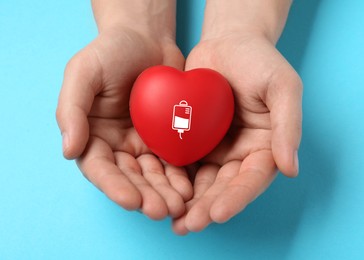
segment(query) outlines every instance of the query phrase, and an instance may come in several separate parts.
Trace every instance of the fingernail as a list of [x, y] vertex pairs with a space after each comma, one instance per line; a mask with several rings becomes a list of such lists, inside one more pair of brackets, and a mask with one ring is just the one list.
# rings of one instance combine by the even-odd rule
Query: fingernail
[[63, 153], [68, 149], [69, 145], [69, 138], [67, 133], [62, 133], [62, 145]]
[[295, 150], [294, 155], [294, 166], [296, 170], [296, 175], [298, 175], [299, 169], [299, 163], [298, 154], [297, 150]]

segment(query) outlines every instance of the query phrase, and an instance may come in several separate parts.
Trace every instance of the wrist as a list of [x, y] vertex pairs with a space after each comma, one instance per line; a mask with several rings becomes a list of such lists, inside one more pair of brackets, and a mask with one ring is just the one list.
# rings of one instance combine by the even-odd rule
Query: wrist
[[134, 31], [146, 37], [160, 41], [175, 39], [176, 1], [174, 0], [141, 0], [135, 1], [105, 0], [92, 0], [92, 4], [95, 18], [99, 32], [101, 33], [108, 30], [119, 30], [121, 31], [126, 28]]
[[291, 4], [291, 0], [274, 0], [270, 1], [260, 0], [251, 1], [247, 0], [231, 0], [227, 1], [221, 0], [207, 0], [206, 5], [202, 36], [202, 40], [226, 36], [234, 34], [251, 36], [264, 37], [274, 44], [278, 41], [285, 24], [288, 14], [289, 9]]

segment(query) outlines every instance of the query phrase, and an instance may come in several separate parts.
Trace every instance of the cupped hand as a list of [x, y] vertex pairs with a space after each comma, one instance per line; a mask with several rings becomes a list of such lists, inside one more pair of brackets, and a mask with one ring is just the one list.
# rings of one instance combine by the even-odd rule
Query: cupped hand
[[139, 137], [132, 124], [129, 113], [129, 96], [134, 80], [145, 69], [150, 66], [160, 64], [168, 65], [183, 70], [184, 58], [172, 39], [154, 39], [137, 32], [130, 28], [122, 27], [106, 29], [92, 42], [72, 58], [65, 69], [64, 79], [57, 109], [57, 120], [63, 136], [63, 146], [64, 156], [69, 159], [77, 158], [78, 165], [85, 177], [106, 194], [109, 198], [128, 210], [140, 209], [143, 213], [153, 219], [161, 219], [169, 215], [176, 218], [185, 212], [185, 203], [192, 195], [192, 187], [185, 170], [164, 163], [152, 154]]
[[287, 176], [293, 177], [298, 174], [298, 160], [297, 153], [301, 136], [301, 116], [302, 83], [296, 72], [277, 50], [273, 44], [263, 36], [247, 35], [239, 35], [236, 33], [203, 40], [193, 49], [186, 62], [186, 70], [201, 67], [214, 69], [224, 75], [230, 83], [235, 97], [235, 115], [230, 130], [222, 142], [214, 151], [201, 161], [201, 165], [196, 174], [194, 182], [194, 196], [186, 205], [188, 211], [181, 217], [174, 220], [173, 225], [174, 231], [179, 234], [185, 234], [189, 231], [200, 231], [212, 222], [223, 223], [241, 211], [267, 188], [274, 179], [278, 169]]

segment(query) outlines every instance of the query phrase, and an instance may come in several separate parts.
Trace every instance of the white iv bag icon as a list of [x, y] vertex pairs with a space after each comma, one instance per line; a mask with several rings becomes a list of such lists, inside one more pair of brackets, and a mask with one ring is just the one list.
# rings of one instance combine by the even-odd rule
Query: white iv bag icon
[[182, 133], [183, 133], [190, 130], [191, 122], [192, 111], [192, 107], [188, 105], [187, 101], [183, 100], [177, 105], [174, 105], [173, 112], [173, 114], [172, 129], [178, 131], [180, 139], [182, 139]]

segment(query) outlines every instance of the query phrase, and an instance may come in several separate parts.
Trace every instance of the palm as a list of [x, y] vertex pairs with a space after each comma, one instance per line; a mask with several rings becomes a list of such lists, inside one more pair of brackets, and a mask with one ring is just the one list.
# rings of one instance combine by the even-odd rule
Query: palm
[[[87, 119], [87, 127], [83, 131], [83, 137], [87, 143], [86, 147], [78, 161], [78, 165], [86, 177], [114, 201], [127, 209], [136, 209], [141, 208], [146, 215], [154, 219], [160, 219], [169, 214], [175, 218], [184, 212], [184, 203], [191, 195], [191, 188], [185, 170], [164, 164], [152, 154], [139, 137], [132, 124], [129, 113], [129, 97], [132, 85], [137, 76], [146, 68], [153, 65], [164, 63], [176, 67], [183, 67], [183, 59], [177, 47], [173, 43], [162, 46], [132, 31], [126, 29], [121, 32], [119, 28], [118, 32], [112, 30], [102, 34], [88, 46], [73, 58], [66, 69], [64, 87], [67, 83], [67, 75], [72, 74], [82, 75], [78, 82], [87, 78], [88, 86], [84, 93], [86, 101], [83, 105]], [[59, 102], [67, 97], [69, 91], [65, 86]]]
[[[147, 148], [137, 135], [131, 121], [129, 113], [129, 95], [134, 81], [141, 71], [148, 67], [162, 62], [164, 54], [157, 44], [153, 42], [147, 42], [139, 35], [133, 32], [128, 32], [124, 31], [123, 33], [110, 33], [105, 35], [101, 35], [86, 49], [91, 53], [90, 57], [95, 59], [90, 61], [94, 63], [98, 69], [95, 73], [100, 74], [101, 81], [94, 100], [89, 114], [90, 128], [90, 135], [98, 138], [104, 141], [114, 151], [125, 152], [136, 157], [149, 152]], [[178, 55], [178, 53], [173, 53], [169, 55]], [[121, 140], [131, 140], [127, 142]]]
[[250, 202], [268, 187], [276, 175], [276, 165], [272, 151], [272, 133], [271, 112], [267, 105], [269, 101], [267, 96], [270, 87], [280, 81], [279, 77], [297, 77], [296, 73], [270, 43], [262, 39], [250, 39], [234, 36], [228, 36], [224, 39], [203, 41], [193, 50], [187, 59], [186, 68], [204, 67], [211, 68], [220, 72], [230, 81], [235, 97], [235, 114], [230, 130], [219, 146], [210, 154], [201, 161], [202, 165], [196, 174], [194, 185], [194, 197], [188, 204], [189, 211], [187, 215], [175, 221], [174, 228], [177, 233], [187, 233], [186, 226], [189, 230], [198, 231], [202, 229], [212, 221], [224, 222], [239, 212]]
[[278, 72], [279, 66], [286, 62], [280, 55], [275, 48], [263, 41], [254, 42], [250, 40], [246, 40], [232, 37], [225, 40], [231, 42], [229, 51], [219, 51], [219, 45], [221, 45], [221, 39], [217, 42], [212, 41], [206, 42], [202, 42], [188, 58], [188, 66], [208, 67], [217, 70], [227, 77], [232, 86], [234, 92], [236, 105], [234, 118], [229, 132], [223, 141], [205, 160], [207, 162], [223, 165], [231, 161], [237, 160], [242, 161], [251, 154], [258, 152], [271, 151], [271, 131], [270, 112], [266, 104], [265, 96], [272, 79]]

